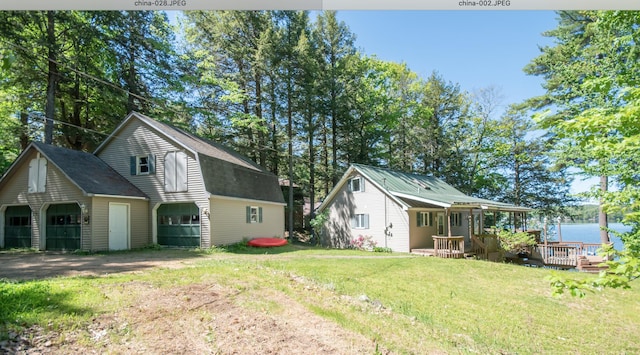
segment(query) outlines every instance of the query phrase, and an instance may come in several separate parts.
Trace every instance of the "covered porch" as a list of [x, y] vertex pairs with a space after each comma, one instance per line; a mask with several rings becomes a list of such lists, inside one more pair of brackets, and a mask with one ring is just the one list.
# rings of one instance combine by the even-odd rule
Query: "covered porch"
[[539, 242], [540, 231], [529, 231], [527, 224], [527, 214], [531, 209], [524, 207], [473, 198], [469, 197], [475, 201], [454, 202], [444, 205], [439, 205], [422, 201], [413, 201], [413, 207], [409, 209], [409, 219], [411, 224], [410, 239], [412, 253], [422, 255], [434, 256], [446, 258], [461, 258], [470, 257], [493, 260], [498, 260], [497, 225], [501, 224], [501, 228], [516, 231], [528, 231], [534, 234]]

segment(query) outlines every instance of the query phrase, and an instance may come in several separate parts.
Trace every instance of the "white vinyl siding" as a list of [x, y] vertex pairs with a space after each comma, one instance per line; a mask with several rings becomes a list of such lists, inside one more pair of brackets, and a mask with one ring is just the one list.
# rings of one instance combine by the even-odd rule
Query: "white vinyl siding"
[[46, 187], [47, 165], [47, 159], [40, 157], [31, 160], [29, 164], [28, 191], [30, 193], [41, 193], [45, 192]]
[[186, 153], [178, 151], [176, 151], [166, 153], [164, 160], [165, 192], [184, 192], [188, 191], [188, 157]]
[[[361, 188], [366, 186], [363, 192], [357, 193], [352, 193], [350, 179], [343, 181], [339, 191], [328, 205], [329, 217], [324, 229], [322, 242], [333, 247], [344, 248], [349, 247], [351, 241], [359, 235], [370, 236], [377, 246], [390, 248], [395, 251], [402, 252], [409, 252], [409, 215], [401, 206], [363, 177], [358, 177], [361, 183]], [[364, 230], [357, 228], [352, 228], [352, 218], [356, 215], [368, 215], [368, 229]]]
[[357, 214], [351, 218], [351, 228], [356, 229], [369, 229], [369, 215], [367, 214]]

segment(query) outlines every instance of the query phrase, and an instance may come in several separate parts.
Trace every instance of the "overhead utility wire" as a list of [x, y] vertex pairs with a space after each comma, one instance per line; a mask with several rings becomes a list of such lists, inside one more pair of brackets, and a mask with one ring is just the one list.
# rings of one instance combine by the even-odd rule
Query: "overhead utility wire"
[[[161, 103], [155, 102], [157, 101], [131, 92], [115, 84], [90, 74], [74, 68], [68, 66], [56, 60], [47, 57], [43, 58], [50, 62], [72, 71], [82, 76], [86, 77], [95, 81], [102, 84], [123, 92], [136, 98], [154, 105], [159, 105], [165, 109], [173, 112], [177, 114], [183, 114], [186, 112], [179, 111], [165, 106]], [[30, 55], [29, 50], [25, 47], [21, 45], [13, 43], [7, 40], [0, 39], [4, 43], [19, 49], [28, 55]], [[58, 72], [57, 75], [61, 75]]]
[[[115, 84], [82, 71], [68, 66], [60, 62], [47, 57], [46, 60], [68, 69], [82, 76], [84, 76], [97, 82], [128, 94], [151, 104], [158, 105], [158, 103], [153, 100], [131, 92]], [[79, 126], [66, 122], [47, 117], [44, 115], [39, 115], [39, 118], [45, 121], [49, 120], [54, 123], [57, 123], [105, 136], [109, 136], [110, 134], [97, 131], [84, 127]], [[0, 39], [4, 43], [21, 50], [28, 55], [31, 55], [26, 47], [16, 44], [4, 39]], [[177, 110], [161, 105], [161, 107], [177, 114], [184, 114], [185, 112]], [[260, 145], [261, 149], [276, 151], [274, 148]], [[57, 75], [61, 75], [58, 71]]]

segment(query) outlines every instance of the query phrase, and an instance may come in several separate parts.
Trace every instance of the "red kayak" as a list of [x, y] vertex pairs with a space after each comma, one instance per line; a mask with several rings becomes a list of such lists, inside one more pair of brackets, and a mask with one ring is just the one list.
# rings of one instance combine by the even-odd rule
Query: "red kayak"
[[249, 246], [258, 247], [275, 247], [282, 246], [287, 244], [287, 240], [286, 239], [276, 238], [256, 238], [251, 240], [247, 243]]

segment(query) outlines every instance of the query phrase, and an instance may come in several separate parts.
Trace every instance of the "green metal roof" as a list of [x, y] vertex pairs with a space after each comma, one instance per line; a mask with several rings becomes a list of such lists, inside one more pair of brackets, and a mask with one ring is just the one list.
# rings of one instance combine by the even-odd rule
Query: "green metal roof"
[[464, 207], [518, 211], [526, 211], [531, 210], [528, 208], [469, 196], [463, 193], [452, 186], [439, 179], [432, 176], [401, 172], [388, 169], [358, 164], [352, 164], [352, 169], [357, 171], [393, 196], [398, 198], [409, 207], [423, 207], [425, 203], [443, 207], [464, 208]]

